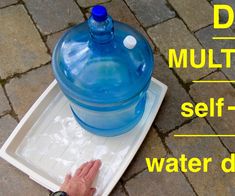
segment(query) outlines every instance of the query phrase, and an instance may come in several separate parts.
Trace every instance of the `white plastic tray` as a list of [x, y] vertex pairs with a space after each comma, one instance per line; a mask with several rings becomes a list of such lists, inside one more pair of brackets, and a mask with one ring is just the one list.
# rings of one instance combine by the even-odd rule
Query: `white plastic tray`
[[84, 162], [93, 159], [101, 159], [102, 163], [98, 178], [94, 185], [97, 188], [96, 195], [108, 195], [118, 181], [133, 158], [140, 146], [149, 130], [154, 119], [159, 109], [167, 90], [167, 86], [152, 77], [152, 80], [147, 95], [147, 101], [144, 114], [139, 123], [129, 132], [120, 136], [112, 137], [101, 137], [91, 134], [83, 129], [74, 119], [70, 110], [68, 101], [61, 92], [55, 80], [52, 83], [33, 105], [20, 122], [0, 150], [0, 156], [7, 161], [28, 175], [33, 180], [52, 191], [57, 191], [66, 173], [71, 172], [73, 173], [78, 166]]

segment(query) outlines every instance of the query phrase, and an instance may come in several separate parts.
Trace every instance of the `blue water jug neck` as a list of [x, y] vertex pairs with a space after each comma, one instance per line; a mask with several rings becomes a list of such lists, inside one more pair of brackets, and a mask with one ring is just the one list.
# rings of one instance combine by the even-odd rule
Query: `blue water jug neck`
[[101, 43], [105, 43], [110, 42], [113, 38], [114, 34], [113, 21], [111, 17], [107, 14], [107, 11], [105, 7], [98, 5], [99, 6], [95, 6], [92, 10], [91, 16], [88, 20], [88, 24], [90, 32], [91, 38], [96, 42]]

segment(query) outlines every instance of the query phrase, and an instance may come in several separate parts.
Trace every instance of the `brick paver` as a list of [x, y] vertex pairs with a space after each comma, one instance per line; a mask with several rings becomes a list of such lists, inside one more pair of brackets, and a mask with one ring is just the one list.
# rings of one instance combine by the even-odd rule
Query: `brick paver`
[[0, 31], [0, 46], [0, 77], [3, 79], [16, 73], [21, 73], [33, 68], [41, 65], [46, 63], [50, 60], [50, 56], [47, 54], [47, 50], [31, 20], [26, 11], [22, 5], [12, 6], [4, 9], [0, 9], [0, 22], [1, 26]]
[[234, 55], [235, 54], [231, 55], [231, 68], [225, 68], [226, 62], [226, 58], [224, 53], [221, 53], [221, 49], [226, 49], [226, 48], [230, 49], [234, 49], [235, 47], [235, 43], [234, 41], [220, 40], [213, 40], [212, 37], [216, 37], [217, 36], [221, 37], [226, 36], [235, 36], [235, 32], [234, 32], [230, 29], [217, 30], [212, 27], [214, 26], [209, 26], [209, 27], [202, 29], [196, 33], [196, 35], [199, 40], [205, 48], [214, 50], [214, 59], [217, 63], [221, 63], [223, 66], [223, 72], [232, 80], [234, 80], [235, 78], [235, 59]]
[[[199, 0], [195, 1], [189, 0], [169, 0], [169, 2], [175, 9], [179, 15], [185, 22], [188, 26], [190, 30], [195, 31], [201, 28], [213, 23], [213, 9], [211, 5], [209, 4], [207, 0]], [[195, 12], [195, 7], [196, 8], [196, 14]]]
[[17, 125], [17, 121], [10, 116], [11, 115], [7, 115], [0, 118], [0, 144], [0, 148], [6, 140], [10, 135], [12, 131], [15, 127]]
[[190, 123], [180, 128], [171, 134], [169, 138], [166, 138], [166, 142], [169, 147], [173, 153], [175, 157], [179, 157], [183, 154], [185, 154], [187, 158], [196, 157], [200, 158], [207, 157], [212, 157], [213, 162], [209, 164], [209, 168], [207, 173], [201, 171], [197, 173], [187, 172], [186, 175], [189, 179], [198, 195], [233, 195], [234, 191], [235, 183], [235, 179], [233, 174], [227, 174], [223, 173], [220, 167], [220, 163], [222, 159], [229, 156], [229, 154], [225, 148], [223, 147], [218, 138], [174, 138], [173, 134], [212, 134], [214, 133], [210, 127], [204, 119], [200, 119], [196, 118]]
[[[228, 83], [226, 84], [221, 83], [219, 84], [196, 84], [192, 85], [190, 92], [191, 96], [192, 95], [196, 102], [204, 102], [209, 103], [209, 98], [215, 98], [216, 100], [221, 97], [224, 97], [225, 101], [225, 105], [223, 111], [223, 116], [221, 117], [207, 117], [212, 126], [216, 131], [219, 134], [234, 134], [235, 130], [234, 111], [227, 111], [227, 106], [231, 105], [235, 105], [235, 91], [233, 87]], [[233, 152], [235, 151], [235, 145], [234, 138], [221, 138], [227, 147]], [[215, 73], [204, 79], [207, 80], [226, 80], [222, 73]]]
[[[188, 30], [182, 21], [176, 18], [174, 18], [156, 26], [149, 29], [148, 30], [149, 35], [150, 35], [154, 42], [159, 48], [161, 53], [168, 59], [168, 50], [172, 48], [174, 48], [178, 53], [179, 54], [180, 49], [190, 49], [192, 48], [199, 52], [202, 48], [202, 47], [193, 35]], [[206, 68], [200, 69], [196, 69], [189, 67], [186, 69], [181, 68], [179, 69], [175, 69], [175, 70], [179, 75], [183, 81], [187, 83], [200, 78], [206, 75], [212, 71]], [[197, 63], [200, 59], [198, 54], [195, 59]], [[187, 64], [190, 65], [190, 63]]]
[[42, 93], [48, 86], [53, 80], [53, 76], [51, 72], [51, 69], [49, 65], [43, 67], [36, 70], [34, 70], [26, 74], [20, 78], [15, 78], [11, 80], [7, 85], [6, 83], [6, 90], [9, 96], [11, 102], [15, 111], [20, 119], [21, 119], [30, 107]]
[[153, 128], [152, 127], [145, 139], [145, 140], [141, 146], [140, 150], [138, 152], [130, 165], [122, 178], [123, 180], [127, 180], [128, 179], [135, 174], [145, 169], [146, 168], [145, 157], [154, 158], [152, 157], [156, 157], [157, 154], [160, 157], [165, 157], [167, 153], [155, 129]]
[[79, 8], [73, 0], [61, 0], [57, 1], [45, 0], [25, 0], [26, 6], [32, 16], [38, 27], [43, 34], [47, 34], [55, 32], [63, 29], [69, 26], [70, 25], [78, 23], [83, 21], [84, 20], [83, 15], [80, 10]]
[[153, 76], [168, 86], [168, 90], [165, 98], [158, 114], [155, 120], [155, 123], [161, 132], [165, 133], [179, 126], [184, 122], [187, 120], [182, 116], [180, 112], [181, 110], [181, 104], [187, 101], [191, 100], [189, 96], [179, 82], [172, 72], [173, 71], [168, 68], [168, 66], [161, 56], [155, 56], [155, 68], [153, 74]]
[[0, 116], [7, 112], [7, 111], [11, 111], [9, 110], [11, 109], [8, 101], [6, 97], [2, 87], [0, 85]]
[[186, 180], [182, 173], [168, 173], [164, 171], [160, 173], [150, 173], [145, 170], [145, 171], [141, 173], [132, 179], [127, 182], [125, 186], [130, 196], [144, 196], [142, 195], [151, 196], [161, 195], [166, 196], [170, 195], [173, 196], [177, 196], [181, 195], [186, 196], [193, 196], [195, 195], [192, 189]]
[[0, 8], [3, 7], [16, 3], [17, 3], [18, 0], [1, 0], [0, 3]]
[[59, 39], [67, 30], [66, 28], [66, 30], [58, 32], [55, 33], [50, 35], [47, 37], [47, 41], [46, 42], [48, 47], [49, 47], [51, 55], [56, 44]]
[[139, 31], [141, 25], [140, 24], [136, 19], [134, 15], [132, 14], [130, 10], [124, 2], [119, 0], [112, 0], [112, 2], [104, 4], [108, 11], [108, 12], [113, 19], [121, 22], [126, 23], [138, 29]]
[[[34, 182], [27, 176], [14, 167], [12, 166], [4, 160], [0, 158], [0, 169], [1, 173], [0, 178], [0, 184], [1, 186], [0, 195], [4, 195], [8, 196], [13, 195], [23, 196], [27, 195], [40, 196], [48, 196], [49, 192], [44, 188]], [[11, 117], [10, 115], [7, 115], [1, 118], [0, 119], [0, 147], [1, 147], [17, 124], [16, 120]]]
[[38, 184], [36, 183], [26, 175], [8, 163], [4, 160], [0, 158], [0, 166], [1, 174], [0, 179], [1, 189], [0, 191], [1, 195], [10, 196], [16, 195], [19, 196], [48, 196], [50, 192]]
[[136, 16], [141, 23], [146, 27], [163, 22], [164, 21], [175, 16], [175, 12], [172, 10], [167, 6], [167, 2], [164, 0], [147, 0], [149, 1], [143, 0], [126, 0], [127, 3], [131, 9], [136, 15]]

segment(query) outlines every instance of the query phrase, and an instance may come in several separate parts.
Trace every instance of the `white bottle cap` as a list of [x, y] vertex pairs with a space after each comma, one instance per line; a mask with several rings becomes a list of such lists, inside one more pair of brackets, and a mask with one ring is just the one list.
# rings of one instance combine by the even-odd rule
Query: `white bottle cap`
[[137, 44], [137, 40], [135, 39], [136, 38], [130, 35], [128, 35], [128, 37], [127, 35], [123, 41], [124, 46], [129, 49], [133, 49], [136, 45]]

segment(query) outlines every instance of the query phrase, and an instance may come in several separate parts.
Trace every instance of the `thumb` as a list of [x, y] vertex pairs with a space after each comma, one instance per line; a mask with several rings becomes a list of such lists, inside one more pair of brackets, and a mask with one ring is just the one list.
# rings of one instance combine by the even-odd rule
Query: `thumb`
[[68, 184], [68, 183], [72, 177], [70, 173], [66, 175], [64, 181], [63, 185], [64, 183], [65, 185]]

